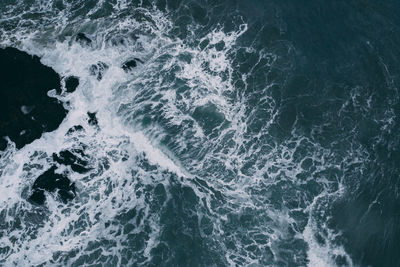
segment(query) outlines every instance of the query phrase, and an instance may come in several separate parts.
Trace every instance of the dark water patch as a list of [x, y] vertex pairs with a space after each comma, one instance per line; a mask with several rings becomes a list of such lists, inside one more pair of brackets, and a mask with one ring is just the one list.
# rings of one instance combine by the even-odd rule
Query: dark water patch
[[[43, 132], [49, 132], [57, 129], [64, 118], [67, 112], [58, 100], [47, 95], [48, 91], [54, 89], [59, 93], [61, 93], [60, 77], [54, 70], [49, 67], [42, 65], [39, 57], [33, 56], [14, 48], [0, 49], [0, 75], [1, 79], [0, 84], [0, 137], [8, 136], [16, 145], [18, 149], [40, 137]], [[5, 149], [5, 144], [3, 140], [0, 149]]]
[[88, 121], [89, 125], [98, 127], [98, 121], [96, 116], [96, 112], [87, 112], [88, 117]]
[[[239, 40], [239, 44], [249, 44], [256, 50], [265, 49], [278, 55], [277, 59], [269, 64], [258, 64], [260, 53], [238, 49], [233, 60], [238, 74], [247, 73], [247, 88], [238, 81], [236, 90], [243, 91], [246, 98], [249, 137], [262, 131], [266, 121], [275, 114], [274, 121], [269, 127], [265, 135], [254, 141], [261, 147], [271, 141], [278, 143], [292, 138], [293, 134], [309, 138], [314, 143], [330, 151], [334, 157], [324, 163], [340, 162], [341, 170], [337, 175], [345, 185], [346, 193], [336, 204], [333, 198], [323, 209], [333, 214], [331, 228], [344, 234], [336, 244], [343, 245], [355, 263], [364, 266], [399, 266], [399, 220], [399, 151], [399, 95], [397, 86], [400, 81], [400, 51], [395, 44], [400, 42], [399, 2], [393, 1], [344, 1], [324, 3], [317, 1], [254, 1], [250, 3], [235, 3], [248, 21], [249, 29]], [[285, 197], [285, 193], [278, 189], [276, 204], [285, 203], [278, 209], [283, 209], [290, 204], [279, 199]], [[349, 261], [338, 255], [335, 259], [338, 265], [347, 265]], [[359, 160], [360, 163], [345, 167], [350, 160]], [[311, 185], [307, 185], [304, 190], [314, 196]], [[327, 174], [312, 175], [316, 182]], [[304, 162], [303, 166], [309, 171], [313, 163]], [[317, 219], [322, 225], [328, 218], [323, 217]], [[365, 154], [349, 156], [356, 150]], [[275, 84], [265, 90], [265, 84]], [[266, 101], [260, 101], [265, 96], [271, 97]], [[300, 158], [306, 155], [302, 152]], [[302, 220], [306, 222], [307, 215]]]
[[223, 123], [225, 119], [223, 113], [219, 112], [217, 108], [214, 104], [210, 103], [207, 104], [196, 108], [193, 113], [192, 117], [198, 122], [203, 129], [206, 134], [210, 134], [212, 131]]
[[77, 172], [82, 174], [87, 172], [91, 169], [87, 167], [89, 162], [77, 154], [79, 154], [85, 156], [85, 155], [82, 150], [76, 151], [73, 154], [72, 152], [67, 150], [62, 150], [58, 155], [54, 153], [53, 156], [53, 160], [58, 163], [63, 165], [70, 166], [73, 171]]
[[399, 192], [400, 186], [400, 170], [398, 166], [400, 159], [400, 153], [398, 148], [400, 144], [399, 112], [395, 112], [396, 117], [390, 126], [390, 131], [373, 131], [373, 128], [359, 129], [363, 132], [358, 135], [362, 137], [363, 146], [367, 148], [369, 153], [369, 158], [361, 177], [352, 177], [345, 182], [348, 189], [345, 195], [333, 204], [331, 225], [332, 229], [339, 229], [344, 233], [342, 238], [346, 248], [353, 256], [355, 262], [361, 265], [380, 266], [400, 266], [400, 259], [398, 252], [400, 248], [399, 244], [400, 236], [400, 196]]
[[65, 87], [67, 92], [70, 93], [74, 92], [78, 86], [79, 84], [79, 78], [74, 76], [70, 76], [66, 78], [65, 79]]
[[333, 210], [333, 227], [341, 229], [344, 235], [343, 241], [348, 250], [354, 257], [355, 262], [363, 265], [374, 266], [399, 266], [400, 260], [397, 254], [400, 249], [399, 241], [400, 237], [400, 230], [398, 226], [400, 223], [400, 208], [396, 201], [394, 201], [393, 194], [390, 189], [380, 186], [378, 190], [371, 185], [367, 187], [363, 185], [354, 196], [348, 195], [336, 203]]
[[76, 125], [74, 126], [69, 129], [68, 130], [66, 134], [67, 135], [71, 135], [76, 132], [80, 132], [85, 130], [84, 129], [81, 125]]
[[45, 203], [46, 199], [45, 195], [45, 191], [50, 192], [56, 192], [60, 200], [65, 203], [71, 200], [75, 197], [76, 192], [75, 191], [75, 184], [70, 181], [64, 174], [59, 174], [55, 172], [57, 168], [56, 166], [52, 166], [52, 167], [39, 176], [35, 181], [32, 187], [33, 194], [29, 198], [30, 201], [39, 205], [43, 205]]
[[137, 66], [137, 62], [139, 62], [143, 64], [144, 62], [138, 58], [133, 58], [135, 59], [129, 60], [123, 63], [122, 68], [125, 72], [129, 72], [130, 71]]
[[[400, 40], [399, 18], [396, 14], [400, 8], [398, 2], [392, 1], [381, 3], [374, 1], [365, 2], [349, 1], [322, 3], [318, 1], [280, 2], [274, 1], [280, 17], [285, 23], [284, 39], [291, 42], [294, 50], [291, 67], [286, 72], [286, 79], [282, 86], [279, 100], [280, 110], [279, 124], [285, 128], [290, 129], [296, 112], [296, 131], [335, 153], [337, 158], [344, 160], [355, 148], [366, 153], [360, 158], [361, 164], [352, 167], [352, 171], [343, 168], [342, 180], [346, 188], [346, 194], [336, 202], [332, 199], [327, 211], [332, 215], [331, 228], [344, 233], [339, 241], [350, 254], [354, 262], [363, 266], [397, 266], [400, 262], [398, 254], [400, 237], [399, 218], [399, 173], [398, 163], [400, 159], [398, 151], [399, 139], [398, 107], [400, 102], [397, 85], [400, 81], [400, 70], [399, 65], [400, 53], [395, 44]], [[322, 223], [326, 218], [318, 218]]]
[[75, 42], [76, 41], [82, 45], [86, 45], [87, 46], [91, 45], [92, 41], [88, 36], [87, 38], [87, 35], [83, 33], [78, 33], [75, 38]]
[[152, 256], [151, 265], [154, 266], [166, 265], [177, 266], [198, 266], [202, 265], [213, 266], [224, 266], [224, 261], [219, 253], [220, 248], [216, 247], [214, 242], [201, 237], [204, 232], [212, 232], [213, 225], [205, 223], [200, 223], [198, 206], [200, 200], [196, 195], [192, 188], [177, 184], [168, 189], [171, 196], [169, 200], [162, 209], [160, 221], [162, 228], [160, 236], [160, 242], [151, 252]]

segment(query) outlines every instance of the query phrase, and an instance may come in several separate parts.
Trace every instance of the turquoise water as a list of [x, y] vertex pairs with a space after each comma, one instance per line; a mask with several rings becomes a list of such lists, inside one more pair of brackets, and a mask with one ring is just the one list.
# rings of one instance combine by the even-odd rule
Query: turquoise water
[[[394, 1], [173, 1], [7, 1], [0, 2], [0, 47], [10, 46], [41, 57], [41, 62], [52, 68], [63, 77], [71, 75], [79, 77], [80, 82], [76, 92], [56, 96], [70, 112], [59, 128], [19, 150], [11, 144], [0, 155], [0, 264], [6, 266], [385, 266], [399, 266], [400, 232], [399, 182], [400, 142], [399, 117], [400, 107], [398, 87], [399, 77], [400, 5]], [[66, 203], [60, 202], [55, 193], [47, 193], [45, 205], [34, 205], [28, 201], [36, 177], [52, 165], [52, 154], [67, 149], [83, 150], [91, 171], [78, 173], [68, 167], [59, 167], [76, 185], [76, 198]], [[100, 62], [107, 65], [100, 79], [91, 74], [91, 65]], [[120, 66], [131, 58], [141, 59], [131, 71], [125, 73]], [[75, 41], [77, 33], [85, 33], [92, 41], [88, 46]], [[96, 112], [98, 128], [88, 121], [87, 112]], [[67, 135], [67, 130], [79, 124], [84, 130]]]

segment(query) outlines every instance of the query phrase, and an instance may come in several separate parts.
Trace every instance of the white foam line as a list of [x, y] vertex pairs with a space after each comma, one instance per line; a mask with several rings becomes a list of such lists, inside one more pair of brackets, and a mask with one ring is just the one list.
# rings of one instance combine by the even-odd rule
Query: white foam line
[[175, 163], [178, 159], [172, 159], [166, 155], [163, 151], [154, 145], [142, 132], [129, 130], [124, 128], [119, 121], [115, 123], [115, 119], [112, 121], [110, 116], [109, 120], [102, 120], [107, 121], [107, 125], [102, 125], [102, 132], [110, 136], [120, 133], [129, 137], [132, 144], [137, 151], [145, 154], [150, 163], [157, 165], [176, 174], [181, 177], [190, 178], [191, 176], [183, 167], [179, 167], [180, 164]]

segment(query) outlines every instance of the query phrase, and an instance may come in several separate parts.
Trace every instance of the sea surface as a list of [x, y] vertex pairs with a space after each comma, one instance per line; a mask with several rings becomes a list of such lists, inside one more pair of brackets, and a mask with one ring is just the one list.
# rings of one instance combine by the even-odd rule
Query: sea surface
[[[20, 149], [11, 143], [0, 155], [0, 266], [400, 266], [400, 1], [356, 0], [339, 1], [303, 0], [153, 0], [130, 1], [118, 0], [0, 0], [0, 48], [13, 47], [41, 58], [41, 63], [54, 69], [62, 77], [79, 76], [79, 86], [74, 93], [49, 96], [58, 98], [69, 112], [59, 127]], [[61, 169], [76, 186], [76, 197], [69, 202], [61, 202], [55, 193], [47, 192], [44, 205], [36, 205], [28, 201], [35, 179], [52, 166], [51, 154], [73, 149], [84, 152], [89, 171], [82, 174], [65, 167]], [[106, 63], [101, 79], [91, 74], [91, 64]], [[131, 71], [123, 71], [122, 64], [132, 58], [141, 59]], [[93, 41], [88, 45], [75, 41], [80, 32]], [[87, 112], [96, 113], [98, 124], [95, 128], [88, 119]], [[69, 128], [80, 124], [84, 130], [65, 135]]]

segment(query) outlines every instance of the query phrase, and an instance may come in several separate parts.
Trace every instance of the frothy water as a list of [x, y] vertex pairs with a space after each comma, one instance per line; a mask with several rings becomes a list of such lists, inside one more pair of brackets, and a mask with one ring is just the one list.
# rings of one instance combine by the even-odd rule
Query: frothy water
[[[6, 151], [0, 153], [0, 204], [0, 263], [5, 266], [103, 265], [110, 266], [316, 266], [353, 265], [353, 261], [345, 249], [341, 231], [331, 225], [331, 207], [336, 200], [346, 196], [350, 177], [357, 177], [368, 171], [369, 151], [358, 143], [346, 143], [351, 134], [345, 134], [342, 140], [328, 145], [316, 137], [327, 125], [315, 123], [309, 130], [306, 118], [286, 112], [291, 98], [278, 91], [285, 84], [286, 58], [291, 56], [266, 45], [262, 50], [257, 36], [248, 43], [245, 36], [252, 36], [255, 26], [249, 23], [245, 16], [239, 16], [230, 27], [212, 17], [202, 6], [192, 3], [199, 10], [187, 14], [185, 4], [114, 1], [85, 2], [63, 1], [41, 1], [30, 3], [8, 1], [0, 5], [0, 45], [16, 47], [31, 54], [40, 56], [42, 63], [53, 68], [61, 77], [77, 76], [81, 82], [74, 93], [48, 94], [61, 100], [69, 113], [59, 128], [19, 150], [10, 142]], [[58, 171], [66, 173], [77, 186], [77, 197], [72, 201], [64, 203], [57, 200], [56, 194], [46, 193], [46, 203], [40, 207], [27, 201], [36, 177], [51, 167], [51, 155], [66, 149], [84, 152], [90, 171], [82, 175], [60, 164]], [[367, 109], [369, 102], [357, 93], [357, 87], [348, 93], [344, 93], [340, 115], [359, 105]], [[90, 66], [102, 62], [107, 65], [100, 80], [91, 74]], [[124, 62], [134, 58], [142, 60], [131, 71], [125, 72], [121, 67]], [[85, 45], [75, 41], [75, 35], [83, 31], [93, 42]], [[89, 123], [88, 112], [96, 112], [98, 127]], [[83, 130], [68, 134], [68, 128], [82, 124]], [[389, 118], [391, 114], [385, 113], [381, 119]]]

